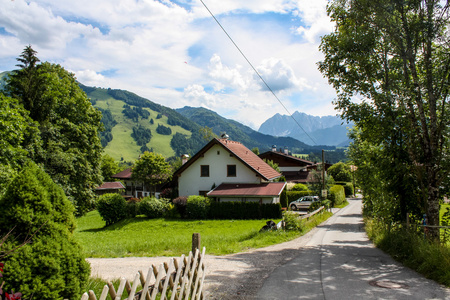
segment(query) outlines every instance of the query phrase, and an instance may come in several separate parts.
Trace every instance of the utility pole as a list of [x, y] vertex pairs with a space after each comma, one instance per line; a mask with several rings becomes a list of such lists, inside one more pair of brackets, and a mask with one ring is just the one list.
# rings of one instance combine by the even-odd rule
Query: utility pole
[[325, 162], [324, 155], [324, 151], [322, 148], [322, 198], [326, 198], [327, 197], [326, 193], [325, 182]]

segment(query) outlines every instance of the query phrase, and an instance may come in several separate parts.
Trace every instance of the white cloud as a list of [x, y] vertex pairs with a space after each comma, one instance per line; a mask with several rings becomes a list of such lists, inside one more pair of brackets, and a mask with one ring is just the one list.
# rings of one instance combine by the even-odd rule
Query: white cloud
[[[261, 82], [252, 69], [198, 0], [186, 0], [184, 4], [176, 5], [167, 0], [79, 0], [75, 1], [45, 0], [26, 1], [22, 0], [0, 0], [0, 70], [11, 70], [16, 63], [15, 58], [19, 56], [25, 46], [31, 44], [41, 60], [58, 63], [75, 73], [79, 81], [87, 85], [125, 89], [163, 105], [174, 108], [189, 105], [209, 108], [228, 118], [234, 119], [256, 128], [266, 119], [278, 112], [285, 114], [283, 108], [269, 92], [261, 89]], [[326, 1], [282, 0], [228, 0], [220, 1], [204, 0], [248, 58], [259, 71], [286, 106], [293, 112], [297, 110], [322, 116], [330, 108], [334, 93], [317, 69], [316, 62], [323, 57], [318, 51], [319, 36], [330, 31], [325, 9]]]

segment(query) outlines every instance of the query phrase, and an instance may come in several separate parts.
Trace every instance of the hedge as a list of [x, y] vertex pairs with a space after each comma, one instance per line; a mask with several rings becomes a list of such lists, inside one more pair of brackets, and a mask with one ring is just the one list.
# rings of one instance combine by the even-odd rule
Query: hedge
[[345, 194], [344, 187], [341, 185], [335, 185], [330, 188], [330, 192], [329, 199], [331, 200], [332, 204], [332, 206], [340, 205], [344, 203], [346, 199], [345, 198]]
[[336, 181], [335, 183], [336, 185], [340, 185], [344, 187], [345, 195], [347, 197], [353, 195], [354, 195], [353, 184], [350, 182], [340, 181]]
[[311, 191], [287, 191], [286, 194], [286, 199], [285, 206], [283, 202], [283, 207], [286, 207], [287, 207], [289, 203], [296, 200], [301, 197], [311, 195], [314, 193]]
[[260, 204], [257, 202], [211, 202], [210, 207], [210, 212], [209, 217], [212, 219], [268, 219], [275, 218], [273, 219], [281, 218], [282, 214], [281, 207], [281, 203], [269, 204]]

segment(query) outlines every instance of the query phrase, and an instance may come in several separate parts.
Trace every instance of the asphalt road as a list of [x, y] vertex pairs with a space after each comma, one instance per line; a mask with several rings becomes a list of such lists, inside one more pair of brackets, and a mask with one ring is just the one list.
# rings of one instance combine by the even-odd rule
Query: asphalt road
[[339, 211], [324, 224], [320, 225], [317, 232], [296, 257], [278, 268], [266, 279], [255, 299], [324, 299], [328, 300], [349, 299], [450, 299], [450, 290], [397, 263], [389, 256], [375, 247], [368, 239], [362, 227], [363, 223], [361, 213], [362, 200], [350, 200], [350, 205]]

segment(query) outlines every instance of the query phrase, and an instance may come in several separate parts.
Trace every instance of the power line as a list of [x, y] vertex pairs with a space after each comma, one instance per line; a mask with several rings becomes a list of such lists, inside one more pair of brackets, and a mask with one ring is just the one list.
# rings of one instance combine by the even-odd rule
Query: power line
[[200, 1], [223, 31], [241, 54], [254, 71], [268, 89], [278, 101], [286, 111], [288, 114], [294, 121], [299, 127], [311, 140], [316, 146], [317, 144], [315, 141], [304, 129], [292, 115], [286, 107], [263, 78], [241, 50], [224, 28], [214, 15], [209, 9], [203, 1], [204, 0], [200, 0]]

